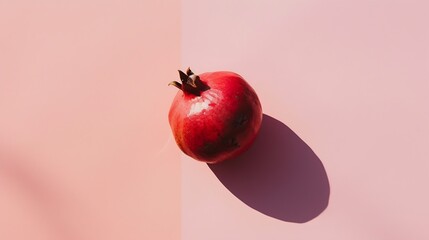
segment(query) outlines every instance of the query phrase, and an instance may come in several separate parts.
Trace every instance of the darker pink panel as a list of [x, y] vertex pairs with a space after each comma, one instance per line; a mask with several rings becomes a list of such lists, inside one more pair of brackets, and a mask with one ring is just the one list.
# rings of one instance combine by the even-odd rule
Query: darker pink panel
[[180, 239], [180, 167], [177, 150], [172, 140], [167, 118], [168, 109], [175, 92], [167, 86], [168, 82], [176, 78], [179, 65], [180, 31], [179, 1], [56, 1], [46, 0], [42, 1], [0, 1], [0, 213], [0, 239]]

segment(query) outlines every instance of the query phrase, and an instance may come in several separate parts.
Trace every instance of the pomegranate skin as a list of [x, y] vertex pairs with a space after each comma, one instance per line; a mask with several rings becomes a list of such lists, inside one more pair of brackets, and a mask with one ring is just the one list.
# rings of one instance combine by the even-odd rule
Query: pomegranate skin
[[[186, 84], [181, 75], [183, 86], [179, 84], [183, 91], [178, 91], [171, 106], [169, 113], [169, 122], [177, 144], [184, 153], [193, 158], [200, 161], [210, 163], [218, 163], [236, 157], [249, 148], [255, 139], [259, 131], [262, 120], [262, 108], [257, 95], [251, 86], [239, 75], [232, 72], [221, 71], [215, 72], [204, 73], [198, 76], [199, 83], [202, 87], [197, 91], [186, 91]], [[196, 76], [188, 69], [189, 76]]]

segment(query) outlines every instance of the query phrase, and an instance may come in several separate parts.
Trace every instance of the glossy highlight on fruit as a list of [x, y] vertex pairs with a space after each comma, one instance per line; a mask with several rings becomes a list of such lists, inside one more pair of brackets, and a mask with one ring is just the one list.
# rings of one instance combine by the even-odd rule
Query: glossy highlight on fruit
[[174, 86], [180, 89], [174, 99], [169, 112], [169, 122], [177, 144], [182, 151], [189, 156], [197, 160], [209, 163], [218, 163], [237, 156], [249, 148], [255, 139], [259, 131], [262, 120], [262, 110], [260, 102], [257, 95], [251, 86], [239, 75], [233, 72], [222, 71], [205, 73], [198, 75], [194, 74], [189, 68], [186, 72], [179, 71], [181, 83], [175, 81], [168, 84]]

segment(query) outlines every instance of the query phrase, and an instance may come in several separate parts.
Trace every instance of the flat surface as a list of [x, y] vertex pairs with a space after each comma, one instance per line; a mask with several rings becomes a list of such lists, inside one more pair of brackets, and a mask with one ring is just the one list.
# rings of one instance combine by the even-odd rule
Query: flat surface
[[260, 137], [250, 151], [235, 162], [212, 168], [182, 156], [182, 239], [191, 240], [210, 239], [390, 239], [429, 239], [427, 227], [429, 192], [427, 186], [429, 179], [429, 107], [429, 40], [428, 17], [424, 10], [429, 7], [426, 1], [225, 1], [206, 1], [184, 0], [182, 7], [182, 67], [192, 66], [195, 73], [216, 70], [231, 70], [242, 74], [257, 91], [266, 115]]
[[177, 1], [54, 1], [50, 0], [34, 1], [0, 1], [0, 239], [20, 240], [29, 239], [40, 240], [149, 239], [178, 239], [180, 231], [180, 191], [179, 152], [172, 143], [166, 115], [174, 94], [167, 86], [169, 81], [176, 78], [179, 65], [179, 5]]
[[[429, 55], [428, 2], [423, 0], [329, 1], [308, 0], [292, 1], [198, 1], [194, 0], [138, 1], [131, 0], [85, 1], [0, 1], [0, 239], [68, 240], [119, 239], [177, 239], [190, 240], [281, 239], [378, 240], [429, 239], [427, 227], [429, 192], [429, 126]], [[179, 79], [175, 70], [189, 66], [197, 73], [219, 70], [230, 70], [242, 74], [259, 94], [265, 115], [261, 133], [253, 148], [234, 162], [210, 167], [181, 155], [172, 138], [167, 119], [168, 109], [177, 89], [166, 86], [168, 82]]]

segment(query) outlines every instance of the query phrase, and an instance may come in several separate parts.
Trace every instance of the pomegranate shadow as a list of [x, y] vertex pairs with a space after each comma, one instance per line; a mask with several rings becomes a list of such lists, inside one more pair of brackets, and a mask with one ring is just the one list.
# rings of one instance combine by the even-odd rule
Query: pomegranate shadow
[[308, 145], [288, 127], [280, 121], [264, 114], [260, 133], [250, 149], [235, 159], [217, 164], [207, 164], [223, 185], [233, 194], [244, 203], [254, 209], [266, 215], [283, 221], [297, 223], [305, 223], [319, 216], [328, 207], [330, 192], [329, 181], [324, 167], [321, 161]]

